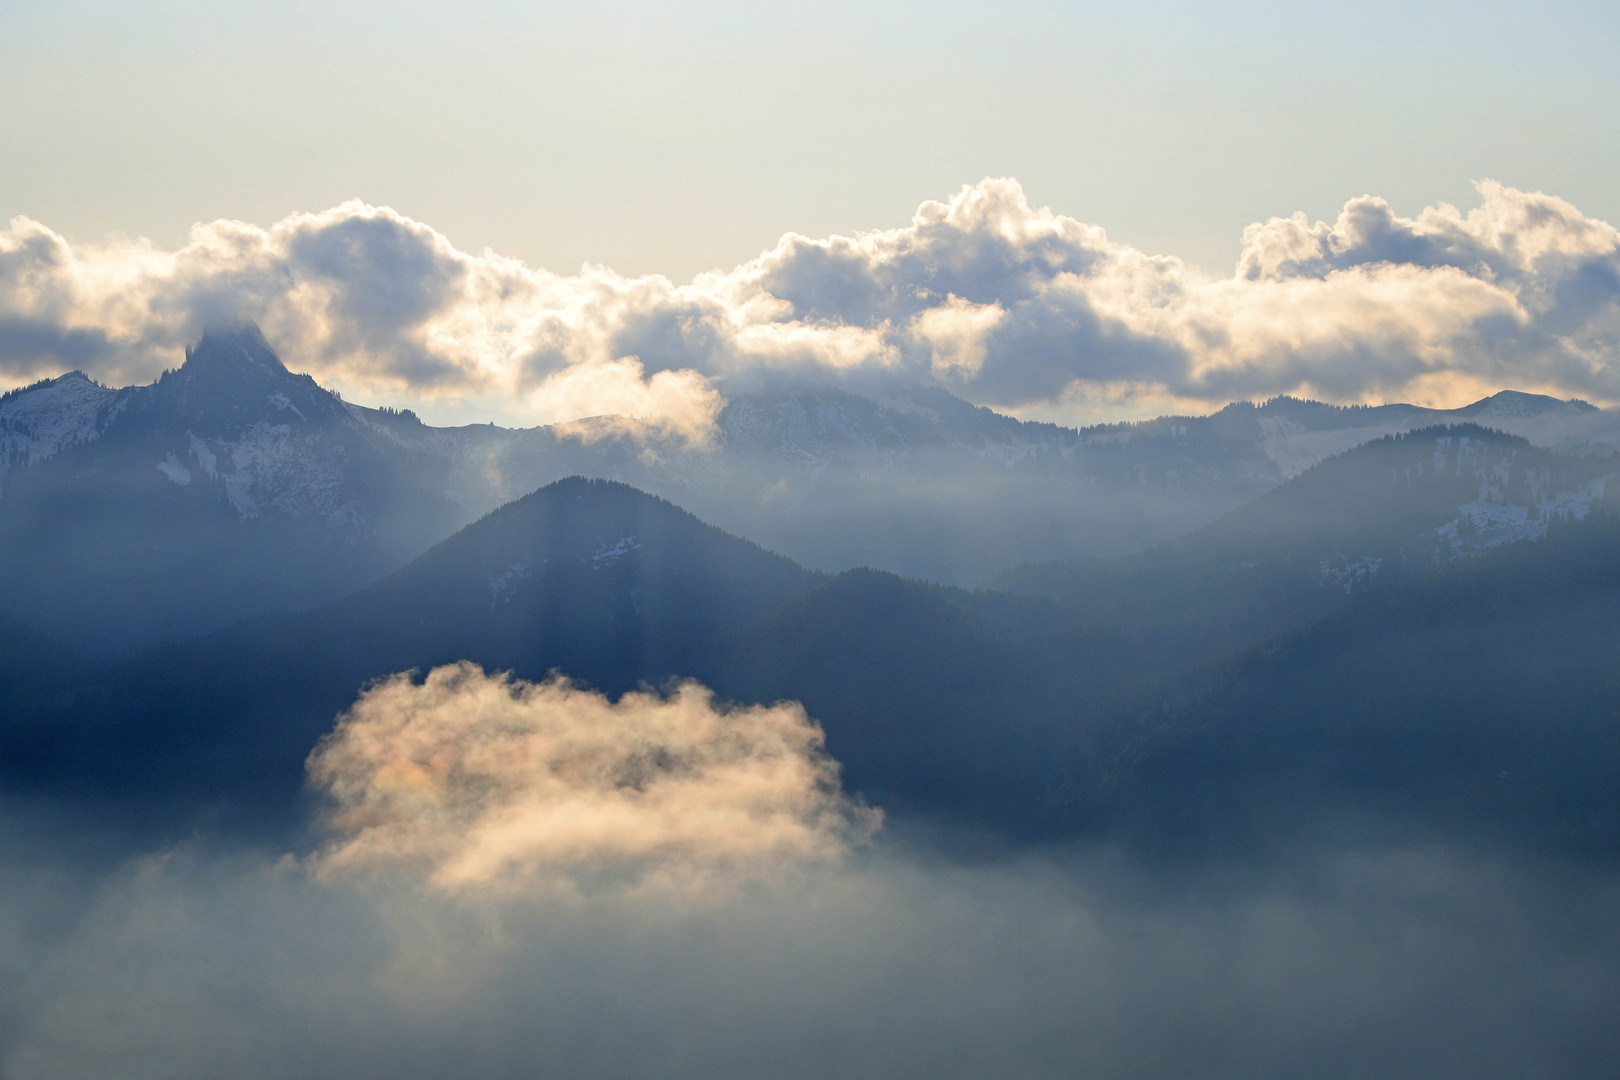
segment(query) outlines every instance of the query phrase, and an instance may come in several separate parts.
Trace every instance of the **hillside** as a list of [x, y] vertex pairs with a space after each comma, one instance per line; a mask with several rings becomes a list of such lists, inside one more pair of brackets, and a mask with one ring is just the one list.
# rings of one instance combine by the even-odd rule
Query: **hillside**
[[93, 655], [108, 657], [157, 640], [190, 636], [259, 612], [303, 608], [344, 594], [393, 569], [459, 525], [466, 511], [436, 481], [433, 463], [382, 442], [309, 377], [288, 372], [252, 327], [205, 336], [183, 366], [148, 386], [108, 391], [74, 373], [33, 388], [0, 405], [9, 468], [0, 477], [0, 601], [14, 616]]
[[1502, 548], [1426, 580], [1366, 593], [1328, 617], [1215, 665], [1148, 710], [1120, 719], [1099, 737], [1094, 757], [1076, 770], [1093, 812], [1161, 843], [1219, 835], [1291, 833], [1312, 827], [1326, 815], [1352, 806], [1370, 820], [1420, 822], [1453, 834], [1489, 833], [1540, 849], [1574, 847], [1613, 855], [1620, 851], [1620, 800], [1613, 783], [1620, 760], [1620, 520], [1605, 513], [1539, 542]]
[[1350, 447], [1435, 423], [1471, 418], [1597, 455], [1613, 417], [1586, 404], [1506, 391], [1449, 413], [1405, 405], [1347, 408], [1287, 398], [1233, 404], [1210, 415], [1069, 428], [1000, 415], [936, 389], [890, 386], [866, 395], [774, 377], [734, 391], [702, 443], [611, 416], [514, 431], [485, 424], [439, 429], [406, 411], [358, 406], [289, 371], [254, 326], [206, 332], [182, 366], [149, 385], [112, 389], [72, 372], [0, 395], [0, 608], [86, 654], [109, 659], [155, 642], [190, 637], [256, 614], [311, 608], [377, 580], [495, 507], [570, 474], [617, 480], [667, 499], [724, 529], [827, 573], [864, 565], [934, 582], [973, 586], [1016, 563], [1134, 553], [1210, 523]]
[[610, 482], [573, 479], [559, 482], [495, 511], [394, 574], [351, 596], [303, 614], [262, 617], [205, 637], [150, 649], [116, 665], [87, 669], [79, 697], [11, 719], [9, 773], [38, 785], [69, 776], [139, 800], [266, 802], [287, 810], [309, 749], [365, 683], [380, 676], [465, 659], [539, 680], [555, 669], [613, 693], [691, 673], [719, 635], [759, 618], [815, 586], [819, 578], [788, 561], [710, 527], [662, 500]]
[[[1122, 827], [1158, 846], [1236, 831], [1288, 801], [1259, 795], [1282, 784], [1301, 800], [1281, 821], [1342, 801], [1380, 803], [1366, 763], [1380, 760], [1419, 813], [1435, 819], [1469, 762], [1535, 751], [1540, 699], [1569, 719], [1566, 749], [1608, 769], [1611, 746], [1598, 718], [1612, 667], [1619, 558], [1607, 502], [1592, 486], [1606, 462], [1545, 454], [1514, 438], [1454, 428], [1379, 441], [1316, 468], [1195, 536], [1140, 556], [1047, 568], [1046, 592], [970, 592], [862, 569], [827, 578], [704, 524], [667, 502], [615, 483], [572, 479], [551, 485], [489, 515], [379, 583], [307, 614], [268, 617], [88, 672], [68, 693], [41, 694], [8, 732], [5, 772], [23, 786], [81, 784], [190, 820], [206, 808], [284, 822], [294, 820], [303, 756], [369, 679], [463, 659], [537, 679], [556, 669], [610, 693], [690, 675], [735, 701], [800, 700], [823, 727], [849, 789], [913, 821], [944, 817], [1031, 840]], [[1450, 532], [1464, 503], [1528, 497], [1550, 506], [1575, 489], [1589, 493], [1582, 513], [1547, 513], [1521, 541], [1455, 546]], [[1465, 804], [1458, 820], [1469, 828], [1518, 828], [1526, 815], [1568, 812], [1540, 804], [1474, 811]], [[1343, 580], [1323, 558], [1334, 550], [1407, 567]], [[1457, 722], [1446, 701], [1488, 719], [1477, 731]]]

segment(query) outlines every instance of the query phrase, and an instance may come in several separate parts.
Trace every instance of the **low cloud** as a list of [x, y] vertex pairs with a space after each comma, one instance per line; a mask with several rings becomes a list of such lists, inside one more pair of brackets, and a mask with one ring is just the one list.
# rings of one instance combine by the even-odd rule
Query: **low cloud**
[[1620, 941], [1613, 922], [1614, 882], [1576, 869], [1422, 845], [1292, 851], [1277, 859], [1149, 870], [1101, 850], [976, 857], [969, 866], [888, 844], [841, 865], [819, 864], [794, 880], [711, 896], [605, 890], [583, 899], [525, 892], [491, 900], [425, 890], [410, 876], [371, 885], [309, 878], [297, 862], [190, 843], [104, 870], [75, 867], [49, 832], [32, 845], [6, 843], [0, 870], [0, 1073], [13, 1080], [95, 1076], [464, 1077], [930, 1077], [1242, 1078], [1412, 1076], [1446, 1080], [1611, 1076], [1620, 1057]]
[[621, 360], [579, 363], [551, 373], [541, 383], [536, 394], [548, 400], [555, 414], [579, 418], [558, 423], [559, 433], [590, 442], [605, 437], [669, 436], [699, 447], [709, 442], [726, 399], [703, 377], [690, 369], [660, 371], [646, 379], [642, 364], [632, 356]]
[[1620, 401], [1620, 232], [1557, 198], [1483, 181], [1474, 210], [1441, 205], [1407, 219], [1370, 195], [1350, 200], [1333, 223], [1292, 215], [1249, 226], [1235, 271], [1224, 277], [1111, 241], [1101, 228], [1030, 204], [1016, 180], [987, 178], [943, 202], [925, 202], [906, 226], [818, 240], [791, 234], [750, 262], [679, 285], [659, 275], [631, 278], [594, 265], [560, 276], [493, 253], [464, 253], [427, 225], [358, 201], [262, 227], [228, 220], [198, 225], [174, 252], [138, 240], [76, 245], [26, 217], [0, 235], [0, 374], [18, 383], [74, 365], [110, 382], [143, 381], [175, 363], [208, 322], [254, 318], [292, 366], [350, 391], [425, 401], [510, 399], [521, 416], [546, 422], [616, 412], [701, 441], [726, 391], [776, 373], [860, 384], [878, 381], [939, 384], [982, 404], [1080, 420], [1089, 401], [1121, 398], [1212, 405], [1234, 398], [1296, 393], [1349, 402], [1403, 397], [1450, 405], [1483, 387], [1515, 387]]
[[417, 868], [435, 888], [452, 891], [569, 886], [607, 876], [651, 884], [683, 884], [765, 876], [801, 864], [839, 859], [876, 829], [880, 815], [845, 798], [838, 784], [838, 765], [823, 752], [821, 731], [795, 702], [765, 707], [720, 707], [706, 688], [688, 681], [665, 696], [650, 692], [627, 693], [616, 702], [557, 677], [537, 685], [462, 663], [433, 669], [420, 684], [405, 673], [368, 687], [309, 758], [310, 781], [330, 798], [334, 839], [316, 861], [326, 876], [368, 869]]
[[697, 684], [610, 701], [557, 679], [534, 685], [459, 664], [371, 686], [310, 758], [311, 779], [331, 798], [333, 839], [305, 855], [240, 846], [219, 835], [145, 850], [107, 805], [8, 803], [0, 812], [0, 1069], [9, 1080], [96, 1076], [463, 1077], [929, 1077], [1242, 1078], [1416, 1076], [1441, 1080], [1612, 1075], [1620, 1058], [1620, 882], [1608, 860], [1548, 857], [1415, 840], [1354, 813], [1305, 841], [1145, 858], [1101, 842], [1018, 849], [909, 824], [906, 838], [869, 836], [874, 820], [841, 797], [817, 730], [796, 705], [724, 710]]

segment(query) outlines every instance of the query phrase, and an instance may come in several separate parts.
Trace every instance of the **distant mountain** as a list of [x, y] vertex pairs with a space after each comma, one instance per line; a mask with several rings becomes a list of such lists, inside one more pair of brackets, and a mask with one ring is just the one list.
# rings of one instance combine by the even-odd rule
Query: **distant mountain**
[[0, 479], [0, 596], [13, 615], [86, 651], [104, 655], [163, 638], [187, 636], [262, 611], [304, 607], [347, 592], [395, 567], [462, 523], [469, 511], [445, 490], [437, 460], [389, 444], [307, 376], [289, 373], [252, 328], [205, 336], [181, 367], [148, 386], [109, 391], [74, 372], [0, 400], [0, 434], [6, 465]]
[[[694, 447], [669, 439], [623, 435], [610, 426], [586, 443], [562, 433], [590, 431], [592, 423], [508, 434], [502, 445], [487, 444], [488, 431], [465, 431], [477, 448], [453, 451], [477, 461], [465, 474], [499, 478], [509, 492], [551, 480], [556, 469], [615, 479], [660, 495], [725, 528], [817, 569], [835, 571], [864, 565], [944, 583], [975, 584], [1019, 558], [1128, 551], [1191, 528], [1273, 486], [1280, 477], [1252, 440], [1246, 445], [1216, 424], [1191, 432], [1085, 434], [1049, 424], [1025, 423], [966, 403], [942, 391], [918, 389], [880, 401], [826, 387], [790, 383], [734, 397], [720, 415], [712, 446]], [[445, 435], [424, 427], [413, 437], [443, 446]]]
[[1076, 812], [1106, 820], [1152, 845], [1199, 845], [1311, 829], [1331, 815], [1354, 811], [1366, 830], [1393, 828], [1489, 835], [1545, 851], [1571, 848], [1620, 855], [1620, 801], [1614, 783], [1620, 756], [1620, 519], [1603, 512], [1537, 543], [1506, 545], [1455, 565], [1451, 571], [1360, 594], [1322, 619], [1230, 658], [1186, 680], [1155, 707], [1120, 717], [1096, 731], [1091, 755], [1074, 769]]
[[[1018, 420], [970, 405], [938, 389], [915, 389], [877, 400], [821, 386], [789, 384], [733, 397], [721, 414], [713, 447], [695, 448], [671, 439], [632, 439], [603, 422], [507, 433], [487, 428], [440, 429], [392, 424], [394, 435], [423, 452], [446, 454], [469, 485], [494, 484], [512, 494], [554, 479], [558, 469], [618, 480], [661, 495], [722, 526], [814, 568], [832, 571], [864, 565], [943, 583], [975, 585], [1019, 561], [1132, 552], [1191, 530], [1344, 450], [1387, 435], [1477, 416], [1494, 424], [1535, 422], [1547, 431], [1602, 415], [1588, 404], [1505, 391], [1454, 413], [1411, 406], [1341, 407], [1280, 397], [1259, 406], [1239, 402], [1206, 417], [1173, 417], [1076, 429]], [[586, 443], [564, 432], [590, 433]]]
[[[1285, 480], [1343, 451], [1381, 437], [1442, 424], [1471, 422], [1543, 443], [1566, 452], [1591, 446], [1607, 454], [1620, 444], [1620, 419], [1602, 412], [1588, 403], [1506, 390], [1455, 410], [1441, 410], [1404, 404], [1340, 407], [1282, 396], [1252, 408], [1263, 452], [1274, 462]], [[1228, 407], [1243, 410], [1243, 404]]]
[[[1525, 439], [1471, 424], [1432, 427], [1383, 437], [1314, 466], [1287, 483], [1203, 527], [1109, 568], [1110, 576], [1129, 566], [1142, 577], [1189, 569], [1229, 572], [1287, 573], [1299, 581], [1349, 592], [1382, 576], [1420, 573], [1513, 541], [1540, 539], [1563, 523], [1582, 520], [1594, 509], [1612, 505], [1620, 492], [1620, 457], [1591, 455], [1575, 457], [1536, 447]], [[1025, 564], [998, 577], [996, 588], [1039, 594], [1072, 594], [1096, 580], [1097, 559]]]
[[254, 327], [207, 333], [182, 366], [149, 386], [112, 390], [73, 372], [0, 397], [0, 607], [89, 654], [108, 657], [159, 640], [181, 638], [263, 612], [311, 607], [377, 579], [493, 508], [567, 475], [614, 479], [664, 497], [724, 529], [825, 572], [866, 565], [943, 583], [974, 585], [1021, 561], [1128, 554], [1201, 526], [1352, 445], [1467, 414], [1496, 425], [1539, 425], [1544, 435], [1579, 428], [1594, 436], [1612, 417], [1583, 403], [1505, 392], [1452, 414], [1403, 405], [1343, 408], [1290, 399], [1234, 404], [1214, 414], [1076, 429], [1017, 421], [929, 388], [893, 393], [880, 400], [813, 385], [782, 383], [731, 396], [711, 443], [702, 447], [603, 418], [536, 429], [430, 428], [410, 413], [348, 404], [284, 367]]
[[711, 527], [664, 501], [616, 483], [573, 479], [558, 482], [495, 511], [380, 582], [308, 613], [267, 616], [191, 641], [158, 647], [82, 675], [81, 696], [44, 704], [7, 730], [12, 775], [24, 761], [31, 777], [80, 776], [126, 794], [165, 798], [251, 799], [253, 791], [286, 809], [301, 783], [304, 756], [366, 682], [383, 675], [467, 659], [538, 681], [555, 669], [613, 693], [701, 671], [720, 636], [765, 616], [820, 584], [820, 576]]
[[[76, 790], [148, 804], [186, 828], [211, 806], [258, 821], [294, 820], [303, 761], [315, 741], [371, 678], [463, 659], [539, 679], [555, 668], [611, 693], [691, 675], [738, 701], [800, 700], [824, 727], [847, 786], [909, 820], [942, 816], [1032, 839], [1117, 827], [1168, 846], [1244, 828], [1253, 813], [1286, 822], [1344, 800], [1436, 818], [1479, 760], [1540, 760], [1541, 701], [1559, 712], [1557, 754], [1586, 753], [1588, 774], [1620, 765], [1611, 730], [1597, 722], [1620, 632], [1620, 552], [1607, 499], [1594, 499], [1582, 518], [1549, 516], [1545, 538], [1453, 551], [1440, 523], [1481, 475], [1551, 493], [1601, 463], [1538, 451], [1519, 439], [1455, 427], [1382, 440], [1322, 465], [1202, 532], [1144, 555], [1102, 561], [1027, 595], [943, 587], [862, 569], [827, 578], [706, 525], [667, 502], [617, 484], [568, 479], [500, 509], [373, 586], [308, 613], [269, 616], [39, 687], [22, 671], [11, 689], [19, 706], [0, 727], [0, 775], [9, 790]], [[1325, 575], [1318, 552], [1364, 542], [1383, 552], [1418, 551], [1406, 571], [1342, 582]], [[1519, 828], [1538, 815], [1576, 815], [1569, 805], [1536, 800], [1457, 812], [1457, 827]], [[1478, 703], [1499, 695], [1477, 732], [1446, 701]], [[1412, 786], [1405, 804], [1375, 782], [1386, 773]], [[1248, 801], [1233, 778], [1251, 775], [1268, 794]], [[1311, 708], [1347, 708], [1318, 728]], [[1609, 796], [1584, 788], [1609, 823]], [[1382, 702], [1406, 732], [1378, 724]]]

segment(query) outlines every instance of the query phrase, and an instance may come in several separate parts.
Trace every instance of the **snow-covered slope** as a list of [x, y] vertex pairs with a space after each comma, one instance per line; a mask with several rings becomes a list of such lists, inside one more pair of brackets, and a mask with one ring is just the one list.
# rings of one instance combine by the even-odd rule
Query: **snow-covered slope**
[[81, 372], [74, 371], [0, 396], [0, 495], [3, 495], [7, 473], [15, 465], [25, 466], [50, 458], [65, 447], [95, 440], [115, 413], [114, 404], [120, 392], [96, 384]]
[[1518, 541], [1537, 541], [1600, 511], [1609, 516], [1619, 510], [1620, 455], [1566, 455], [1476, 424], [1452, 424], [1386, 436], [1318, 464], [1211, 523], [1149, 551], [1119, 560], [1033, 561], [1000, 575], [994, 586], [1007, 591], [1052, 596], [1088, 596], [1099, 611], [1130, 608], [1159, 595], [1166, 633], [1177, 623], [1176, 604], [1208, 604], [1238, 622], [1277, 631], [1281, 616], [1303, 618], [1350, 594], [1458, 569], [1485, 551]]
[[[1457, 469], [1470, 471], [1478, 484], [1477, 498], [1456, 508], [1458, 516], [1436, 530], [1451, 557], [1466, 557], [1506, 543], [1544, 538], [1555, 523], [1584, 520], [1595, 505], [1603, 504], [1608, 486], [1620, 471], [1620, 459], [1586, 459], [1587, 467], [1572, 475], [1567, 470], [1556, 470], [1541, 461], [1519, 462], [1517, 453], [1494, 452], [1489, 443], [1462, 434], [1455, 438]], [[1437, 436], [1435, 455], [1442, 468], [1453, 441], [1450, 436]]]
[[436, 462], [379, 439], [333, 396], [308, 377], [287, 371], [253, 326], [205, 336], [183, 365], [147, 386], [108, 390], [75, 373], [9, 394], [0, 403], [4, 487], [0, 489], [0, 603], [25, 620], [95, 655], [114, 653], [167, 637], [189, 635], [265, 611], [308, 606], [352, 590], [403, 563], [466, 522], [470, 511], [443, 496]]
[[1590, 454], [1576, 457], [1536, 447], [1523, 439], [1470, 423], [1427, 428], [1378, 440], [1315, 467], [1220, 522], [1176, 543], [1190, 557], [1214, 557], [1221, 565], [1276, 565], [1303, 560], [1322, 586], [1353, 591], [1391, 573], [1425, 572], [1504, 544], [1543, 538], [1559, 524], [1583, 520], [1599, 505], [1620, 473], [1620, 456]]

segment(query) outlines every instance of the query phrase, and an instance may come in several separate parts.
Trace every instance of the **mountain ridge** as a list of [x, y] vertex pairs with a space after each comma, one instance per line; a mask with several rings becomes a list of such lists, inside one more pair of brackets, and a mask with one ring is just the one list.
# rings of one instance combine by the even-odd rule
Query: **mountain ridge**
[[[1378, 684], [1357, 658], [1356, 643], [1423, 656], [1430, 623], [1480, 641], [1505, 671], [1462, 667], [1445, 675], [1503, 688], [1520, 707], [1538, 693], [1577, 703], [1548, 680], [1620, 633], [1609, 598], [1620, 573], [1606, 499], [1537, 543], [1501, 543], [1448, 562], [1417, 561], [1408, 574], [1375, 574], [1349, 588], [1322, 578], [1316, 547], [1351, 547], [1357, 534], [1396, 544], [1433, 527], [1448, 502], [1478, 492], [1473, 468], [1491, 474], [1507, 459], [1527, 475], [1549, 469], [1523, 441], [1494, 433], [1477, 449], [1454, 427], [1370, 443], [1237, 513], [1264, 527], [1282, 508], [1310, 507], [1325, 489], [1383, 525], [1365, 529], [1354, 514], [1323, 520], [1315, 540], [1284, 537], [1280, 557], [1250, 561], [1255, 551], [1203, 539], [1164, 555], [1132, 556], [1100, 563], [1071, 590], [971, 591], [857, 569], [827, 578], [704, 522], [670, 502], [613, 482], [570, 477], [491, 513], [379, 582], [306, 613], [267, 615], [191, 641], [159, 646], [59, 684], [13, 687], [17, 706], [0, 749], [8, 784], [69, 785], [156, 807], [180, 827], [215, 813], [296, 824], [303, 757], [366, 683], [379, 677], [462, 660], [536, 680], [558, 671], [608, 694], [695, 677], [726, 701], [801, 701], [823, 728], [850, 790], [917, 821], [944, 818], [1037, 841], [1129, 823], [1159, 844], [1166, 819], [1195, 837], [1242, 825], [1243, 799], [1216, 813], [1181, 791], [1215, 791], [1222, 776], [1196, 771], [1200, 745], [1223, 761], [1244, 755], [1245, 717], [1266, 694], [1269, 656]], [[1369, 703], [1346, 713], [1327, 744], [1301, 743], [1285, 729], [1266, 736], [1328, 770], [1329, 786], [1288, 799], [1386, 799], [1367, 778], [1375, 746], [1409, 777], [1420, 803], [1472, 783], [1468, 754], [1503, 754], [1536, 732], [1447, 728], [1460, 750], [1437, 760], [1435, 744], [1370, 727]], [[1580, 597], [1589, 646], [1546, 633], [1547, 621], [1570, 596]], [[1390, 699], [1418, 732], [1431, 695], [1407, 677]], [[1502, 604], [1536, 614], [1537, 638], [1503, 637]], [[1534, 799], [1498, 808], [1506, 825], [1566, 809]], [[1608, 753], [1577, 724], [1557, 752]], [[1431, 486], [1410, 485], [1399, 462], [1431, 464]], [[1269, 756], [1270, 780], [1287, 785], [1286, 759]], [[1245, 541], [1241, 521], [1215, 527]], [[1421, 782], [1425, 762], [1438, 762], [1434, 783]], [[1434, 604], [1461, 589], [1470, 603]], [[1568, 458], [1573, 470], [1605, 464]], [[1395, 612], [1387, 634], [1378, 613]]]
[[[1344, 449], [1441, 414], [1411, 406], [1339, 407], [1285, 398], [1231, 405], [1214, 414], [1071, 429], [1004, 416], [931, 387], [897, 391], [882, 400], [797, 381], [731, 398], [710, 447], [606, 421], [512, 430], [485, 424], [436, 429], [411, 413], [348, 403], [283, 365], [256, 326], [208, 330], [181, 365], [147, 386], [111, 389], [72, 373], [7, 395], [0, 409], [0, 606], [81, 649], [107, 657], [164, 638], [185, 637], [260, 612], [312, 606], [378, 579], [489, 510], [568, 475], [609, 478], [658, 495], [735, 534], [826, 573], [864, 565], [947, 584], [974, 586], [1021, 562], [1126, 554], [1198, 528]], [[1606, 419], [1586, 406], [1520, 394], [1508, 402], [1537, 422], [1568, 415]], [[1499, 394], [1468, 407], [1483, 411]]]

